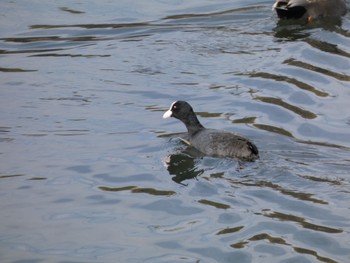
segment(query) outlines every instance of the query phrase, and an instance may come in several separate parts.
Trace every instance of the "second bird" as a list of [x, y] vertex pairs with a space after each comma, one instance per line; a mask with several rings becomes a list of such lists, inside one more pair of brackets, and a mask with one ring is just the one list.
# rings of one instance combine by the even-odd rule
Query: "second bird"
[[276, 0], [275, 5], [274, 3], [273, 8], [276, 12], [279, 18], [284, 19], [306, 19], [311, 20], [320, 17], [339, 17], [345, 15], [347, 11], [345, 0]]

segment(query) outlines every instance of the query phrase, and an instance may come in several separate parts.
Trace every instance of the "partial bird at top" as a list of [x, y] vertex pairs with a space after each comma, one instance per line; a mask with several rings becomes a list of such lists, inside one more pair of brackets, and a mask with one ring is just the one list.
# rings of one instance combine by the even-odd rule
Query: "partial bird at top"
[[312, 20], [316, 18], [323, 17], [339, 17], [345, 15], [347, 11], [345, 0], [276, 0], [275, 4], [273, 5], [272, 9], [275, 10], [279, 18], [284, 19], [303, 19]]

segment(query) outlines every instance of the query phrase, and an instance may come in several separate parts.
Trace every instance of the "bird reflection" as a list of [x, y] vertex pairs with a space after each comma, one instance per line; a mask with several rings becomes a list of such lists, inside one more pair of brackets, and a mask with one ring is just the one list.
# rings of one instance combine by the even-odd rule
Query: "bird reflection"
[[171, 179], [177, 183], [184, 185], [183, 181], [190, 179], [196, 178], [204, 173], [204, 169], [199, 169], [196, 165], [196, 159], [203, 155], [198, 151], [192, 147], [188, 147], [180, 153], [171, 154], [164, 160], [164, 164], [166, 167], [170, 175], [174, 177]]
[[341, 27], [342, 23], [341, 18], [335, 17], [327, 17], [317, 20], [313, 21], [312, 23], [301, 20], [279, 20], [275, 28], [273, 29], [275, 37], [278, 39], [286, 39], [294, 41], [301, 39], [305, 39], [311, 35], [310, 29], [318, 28], [322, 28], [327, 31], [339, 31]]

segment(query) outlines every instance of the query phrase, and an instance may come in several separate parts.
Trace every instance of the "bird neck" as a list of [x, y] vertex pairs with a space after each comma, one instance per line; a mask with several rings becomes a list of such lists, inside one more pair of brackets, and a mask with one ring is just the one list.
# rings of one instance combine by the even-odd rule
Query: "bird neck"
[[204, 127], [199, 121], [195, 114], [191, 115], [187, 117], [185, 121], [183, 121], [188, 131], [190, 137], [196, 133], [198, 131], [204, 128]]

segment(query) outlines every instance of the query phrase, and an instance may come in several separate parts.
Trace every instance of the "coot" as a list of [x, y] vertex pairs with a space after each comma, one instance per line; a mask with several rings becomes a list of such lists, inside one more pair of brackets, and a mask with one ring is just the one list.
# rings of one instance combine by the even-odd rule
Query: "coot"
[[276, 0], [275, 4], [273, 5], [273, 9], [276, 10], [278, 17], [284, 19], [292, 19], [307, 18], [309, 21], [318, 17], [336, 17], [341, 16], [346, 14], [347, 10], [345, 0]]
[[247, 161], [253, 161], [259, 158], [259, 153], [257, 147], [249, 140], [243, 137], [227, 131], [205, 128], [199, 121], [190, 104], [184, 101], [177, 101], [172, 103], [168, 111], [164, 112], [163, 118], [175, 117], [184, 123], [188, 131], [189, 137], [189, 143], [198, 150], [208, 156], [227, 157], [236, 158]]

